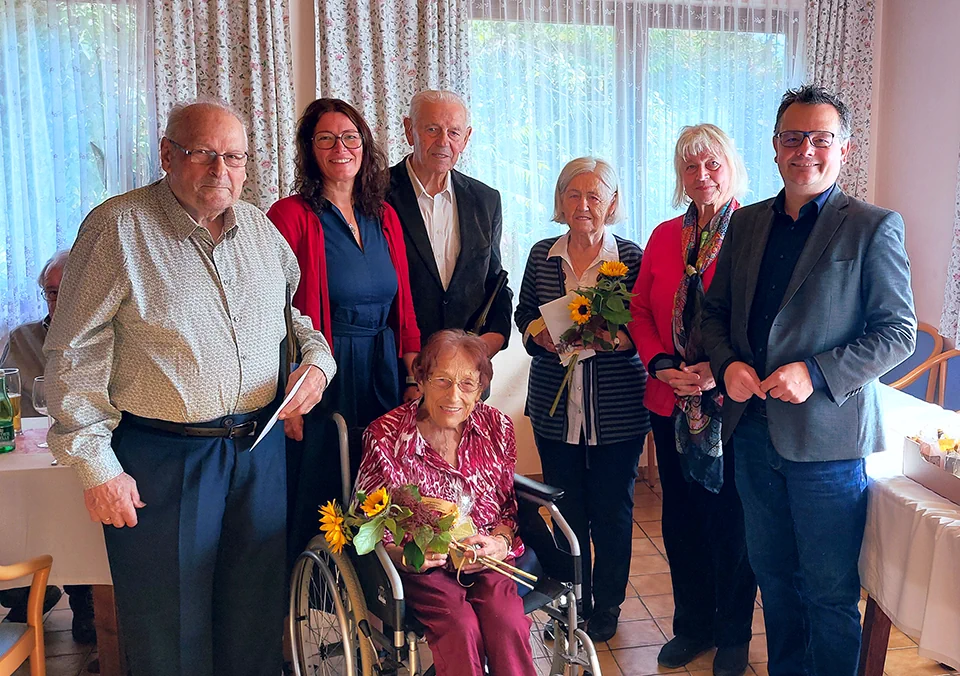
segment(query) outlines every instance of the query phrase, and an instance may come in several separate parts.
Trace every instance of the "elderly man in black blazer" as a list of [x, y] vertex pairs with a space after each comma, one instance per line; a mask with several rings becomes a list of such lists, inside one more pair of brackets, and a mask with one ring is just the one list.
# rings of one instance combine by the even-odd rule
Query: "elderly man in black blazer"
[[[494, 292], [498, 275], [501, 271], [500, 243], [502, 227], [500, 195], [496, 190], [455, 170], [455, 166], [470, 137], [469, 113], [462, 99], [453, 92], [429, 90], [413, 96], [409, 116], [404, 119], [406, 137], [414, 151], [391, 169], [390, 187], [387, 199], [399, 216], [404, 232], [415, 313], [424, 344], [433, 333], [446, 328], [472, 329], [487, 300]], [[510, 329], [513, 292], [505, 285], [496, 297], [480, 334], [492, 356], [506, 345]]]
[[860, 646], [858, 559], [866, 516], [865, 456], [884, 447], [877, 378], [913, 353], [916, 325], [901, 215], [846, 196], [835, 182], [849, 151], [852, 120], [848, 108], [835, 96], [813, 85], [786, 92], [778, 110], [773, 145], [785, 188], [777, 197], [739, 209], [733, 216], [706, 300], [702, 324], [703, 338], [717, 382], [725, 388], [723, 439], [734, 443], [737, 485], [744, 507], [749, 558], [763, 595], [770, 676], [855, 676]]

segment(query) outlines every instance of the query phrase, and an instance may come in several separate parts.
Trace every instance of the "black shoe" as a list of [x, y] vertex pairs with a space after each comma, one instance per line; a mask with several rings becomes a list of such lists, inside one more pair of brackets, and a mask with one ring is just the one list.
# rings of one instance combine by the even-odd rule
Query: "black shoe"
[[[61, 588], [54, 586], [47, 586], [45, 591], [42, 614], [47, 614], [59, 601], [62, 595]], [[27, 611], [26, 602], [21, 605], [19, 604], [11, 609], [4, 621], [16, 623], [26, 623], [27, 619], [26, 615]]]
[[616, 634], [618, 626], [619, 608], [595, 611], [588, 622], [586, 631], [588, 635], [595, 643], [607, 641]]
[[682, 636], [676, 636], [663, 646], [658, 655], [657, 662], [662, 666], [669, 668], [678, 668], [684, 666], [712, 648], [713, 640], [702, 640], [692, 639]]
[[713, 663], [713, 672], [714, 676], [743, 676], [748, 667], [749, 642], [736, 646], [718, 648]]
[[90, 645], [95, 644], [97, 640], [95, 627], [92, 616], [80, 616], [74, 614], [72, 625], [72, 633], [73, 639], [77, 644]]

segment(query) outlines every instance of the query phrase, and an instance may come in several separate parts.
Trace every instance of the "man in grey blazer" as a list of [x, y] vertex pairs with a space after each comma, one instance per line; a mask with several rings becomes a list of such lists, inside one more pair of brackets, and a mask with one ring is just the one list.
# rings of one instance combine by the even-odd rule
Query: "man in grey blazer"
[[916, 325], [901, 215], [846, 196], [835, 183], [849, 151], [853, 116], [841, 100], [816, 86], [804, 86], [785, 93], [777, 114], [773, 144], [784, 187], [777, 197], [742, 208], [734, 214], [706, 300], [702, 323], [703, 339], [718, 383], [724, 388], [723, 435], [736, 452], [736, 482], [744, 507], [749, 558], [763, 595], [770, 676], [855, 676], [860, 645], [858, 560], [866, 516], [865, 456], [883, 446], [877, 378], [909, 356], [915, 347]]

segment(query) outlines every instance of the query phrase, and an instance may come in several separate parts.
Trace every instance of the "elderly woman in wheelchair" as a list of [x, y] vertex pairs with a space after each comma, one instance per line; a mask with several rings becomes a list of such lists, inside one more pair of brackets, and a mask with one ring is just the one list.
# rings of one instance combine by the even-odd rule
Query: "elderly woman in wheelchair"
[[[436, 676], [527, 676], [539, 673], [576, 674], [582, 667], [599, 676], [596, 652], [577, 615], [579, 546], [575, 544], [548, 572], [569, 580], [564, 584], [548, 577], [516, 533], [520, 525], [538, 547], [555, 551], [552, 536], [537, 510], [546, 506], [554, 529], [570, 530], [553, 503], [562, 495], [553, 489], [515, 476], [516, 441], [509, 417], [479, 400], [493, 374], [483, 341], [464, 332], [447, 330], [434, 335], [415, 361], [414, 370], [423, 398], [403, 405], [373, 422], [364, 433], [364, 452], [355, 489], [365, 493], [415, 484], [422, 496], [452, 502], [468, 513], [478, 533], [461, 541], [476, 551], [456, 569], [447, 553], [428, 553], [419, 571], [407, 564], [401, 547], [387, 536], [374, 554], [360, 557], [331, 551], [322, 537], [315, 538], [297, 562], [291, 590], [292, 641], [298, 674], [387, 674], [403, 666], [411, 676], [421, 674], [417, 652], [418, 634], [424, 635], [432, 651]], [[521, 599], [516, 581], [479, 563], [483, 556], [541, 574], [535, 589]], [[367, 620], [371, 614], [382, 622], [382, 631]], [[536, 668], [533, 651], [540, 660], [548, 672]], [[531, 636], [531, 611], [539, 626]], [[345, 477], [344, 498], [352, 495]], [[518, 515], [518, 495], [524, 508]], [[543, 644], [546, 635], [553, 646]]]

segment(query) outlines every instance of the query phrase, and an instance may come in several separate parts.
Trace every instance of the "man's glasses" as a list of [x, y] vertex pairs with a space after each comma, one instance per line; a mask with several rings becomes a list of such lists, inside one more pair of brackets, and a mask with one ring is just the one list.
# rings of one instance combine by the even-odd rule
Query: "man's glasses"
[[805, 138], [809, 138], [811, 144], [816, 148], [830, 148], [837, 136], [835, 133], [828, 131], [804, 131], [792, 130], [790, 131], [783, 131], [774, 135], [779, 141], [782, 146], [789, 148], [799, 147], [803, 142]]
[[46, 289], [42, 289], [41, 294], [44, 300], [53, 301], [57, 299], [58, 295], [58, 289], [52, 288], [48, 289], [44, 288]]
[[348, 149], [357, 149], [361, 147], [364, 142], [360, 133], [356, 131], [348, 131], [338, 135], [327, 132], [317, 133], [313, 138], [313, 143], [318, 149], [327, 150], [334, 148], [338, 140]]
[[462, 392], [468, 394], [477, 392], [480, 387], [480, 383], [476, 381], [467, 379], [458, 381], [444, 377], [429, 377], [427, 382], [438, 389], [445, 390], [449, 390], [455, 383]]
[[245, 166], [249, 158], [249, 154], [232, 152], [226, 153], [218, 153], [212, 150], [195, 149], [191, 150], [186, 148], [169, 138], [165, 137], [171, 145], [186, 155], [192, 163], [203, 165], [209, 165], [215, 163], [218, 158], [222, 158], [226, 166], [234, 168], [240, 168]]

